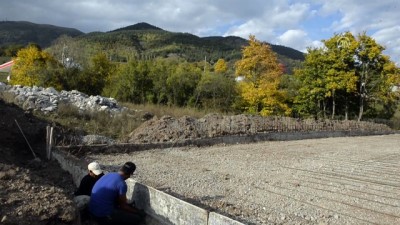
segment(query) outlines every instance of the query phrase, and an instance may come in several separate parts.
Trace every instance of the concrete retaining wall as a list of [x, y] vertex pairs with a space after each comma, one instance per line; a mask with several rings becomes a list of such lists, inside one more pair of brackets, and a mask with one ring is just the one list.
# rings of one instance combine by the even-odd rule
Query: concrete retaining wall
[[263, 141], [284, 141], [308, 139], [312, 139], [336, 137], [360, 136], [393, 134], [397, 131], [308, 131], [304, 132], [281, 132], [261, 133], [253, 135], [245, 135], [241, 136], [237, 135], [217, 137], [213, 138], [197, 139], [174, 142], [146, 144], [126, 144], [87, 146], [76, 146], [58, 147], [70, 152], [79, 152], [84, 154], [85, 152], [98, 153], [125, 153], [153, 149], [165, 149], [175, 147], [192, 146], [196, 146], [200, 147], [205, 146], [210, 146], [220, 144], [238, 144], [251, 143]]
[[[147, 214], [146, 221], [146, 225], [216, 225], [243, 225], [243, 224], [224, 216], [203, 209], [172, 196], [148, 186], [139, 183], [132, 179], [128, 179], [126, 182], [128, 186], [127, 198], [130, 203], [134, 201], [136, 206], [141, 209], [144, 209]], [[87, 172], [86, 168], [87, 163], [82, 161], [71, 155], [59, 150], [55, 150], [52, 155], [54, 159], [58, 161], [63, 169], [69, 172], [73, 176], [74, 184], [79, 185], [81, 179]]]
[[208, 221], [208, 225], [243, 225], [243, 223], [241, 223], [225, 216], [218, 214], [219, 213], [210, 212], [209, 215]]
[[87, 173], [87, 164], [73, 156], [65, 154], [64, 152], [60, 151], [53, 151], [52, 154], [52, 158], [56, 160], [60, 165], [62, 169], [68, 172], [72, 175], [75, 186], [79, 186], [81, 180]]
[[199, 225], [208, 223], [208, 211], [193, 205], [162, 192], [134, 181], [132, 178], [127, 181], [128, 186], [131, 187], [132, 193], [128, 193], [128, 196], [131, 196], [138, 208], [144, 209], [146, 213], [159, 222], [160, 224], [171, 225], [199, 224]]

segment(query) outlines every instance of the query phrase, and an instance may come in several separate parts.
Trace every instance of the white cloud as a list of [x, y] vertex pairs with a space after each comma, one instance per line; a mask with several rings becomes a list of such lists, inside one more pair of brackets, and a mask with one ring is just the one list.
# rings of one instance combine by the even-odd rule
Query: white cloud
[[284, 30], [297, 28], [301, 22], [310, 16], [310, 4], [300, 3], [290, 4], [286, 1], [273, 1], [277, 4], [269, 4], [273, 6], [271, 7], [265, 8], [264, 12], [258, 16], [256, 15], [242, 24], [238, 26], [231, 27], [224, 35], [226, 36], [231, 35], [240, 36], [246, 38], [249, 34], [253, 34], [259, 39], [271, 42], [276, 36], [280, 30]]
[[323, 3], [320, 14], [325, 16], [334, 14], [340, 12], [338, 13], [342, 16], [332, 23], [331, 29], [336, 32], [350, 31], [354, 33], [354, 34], [366, 31], [382, 45], [386, 46], [387, 50], [385, 52], [391, 56], [394, 61], [400, 62], [400, 35], [398, 22], [400, 18], [398, 11], [400, 10], [400, 2], [393, 0], [366, 1], [360, 0], [348, 1], [346, 0], [337, 0], [333, 1], [327, 1]]
[[400, 24], [399, 26], [389, 27], [391, 28], [382, 29], [373, 34], [372, 37], [379, 43], [386, 47], [386, 53], [392, 56], [392, 60], [396, 61], [398, 64], [400, 61]]
[[287, 31], [283, 33], [283, 34], [276, 38], [276, 42], [274, 43], [281, 45], [288, 46], [303, 52], [306, 52], [308, 47], [314, 47], [312, 48], [322, 47], [323, 45], [322, 41], [317, 40], [313, 41], [309, 36], [308, 33], [303, 30], [287, 30]]
[[250, 20], [245, 23], [238, 26], [233, 27], [224, 34], [224, 36], [237, 36], [241, 37], [246, 38], [251, 34], [256, 36], [257, 39], [266, 40], [270, 40], [275, 37], [275, 34], [274, 29], [264, 25], [260, 20]]
[[283, 45], [302, 50], [302, 51], [306, 51], [305, 50], [310, 41], [308, 37], [306, 32], [302, 30], [287, 30], [286, 32], [281, 35], [277, 38], [280, 45]]

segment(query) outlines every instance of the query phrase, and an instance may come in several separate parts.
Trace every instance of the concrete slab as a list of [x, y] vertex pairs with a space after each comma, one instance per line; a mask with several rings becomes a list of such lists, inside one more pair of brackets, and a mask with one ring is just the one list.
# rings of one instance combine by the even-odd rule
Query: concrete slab
[[209, 215], [208, 225], [246, 225], [244, 224], [239, 222], [222, 215], [218, 214], [219, 213], [210, 212]]
[[52, 157], [59, 163], [62, 169], [68, 172], [72, 175], [73, 179], [74, 182], [76, 186], [79, 186], [81, 180], [87, 173], [87, 169], [86, 171], [87, 164], [86, 165], [81, 161], [72, 156], [70, 156], [65, 153], [61, 151], [53, 151], [52, 153]]
[[208, 221], [208, 211], [183, 201], [179, 199], [167, 194], [150, 187], [141, 184], [136, 182], [132, 178], [127, 180], [128, 187], [128, 191], [127, 196], [134, 200], [137, 207], [145, 210], [147, 214], [157, 220], [159, 224], [172, 225], [187, 225], [191, 224], [202, 225], [206, 225]]

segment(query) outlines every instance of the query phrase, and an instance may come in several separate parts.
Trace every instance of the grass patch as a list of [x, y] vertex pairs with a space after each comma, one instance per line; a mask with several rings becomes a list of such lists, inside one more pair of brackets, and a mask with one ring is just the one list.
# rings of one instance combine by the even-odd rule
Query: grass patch
[[8, 73], [2, 72], [0, 72], [0, 82], [7, 83], [7, 79]]
[[46, 115], [39, 112], [36, 116], [48, 121], [58, 124], [67, 129], [69, 132], [74, 133], [93, 134], [107, 136], [124, 142], [128, 139], [128, 135], [142, 123], [141, 117], [137, 113], [133, 113], [128, 110], [118, 114], [111, 114], [107, 112], [99, 111], [81, 111], [75, 106], [70, 104], [60, 103], [56, 113]]
[[153, 114], [159, 118], [165, 115], [168, 115], [177, 118], [179, 118], [183, 116], [188, 116], [196, 118], [200, 118], [210, 113], [214, 113], [225, 114], [227, 113], [221, 113], [220, 111], [211, 109], [199, 109], [187, 107], [181, 107], [171, 106], [161, 105], [149, 104], [141, 105], [129, 103], [119, 103], [123, 106], [128, 108], [129, 109], [138, 111], [149, 112]]
[[400, 104], [397, 108], [396, 112], [395, 113], [390, 120], [390, 127], [393, 129], [400, 130]]
[[129, 134], [145, 121], [143, 117], [148, 111], [159, 118], [165, 115], [172, 116], [178, 118], [184, 116], [189, 116], [197, 118], [200, 118], [209, 113], [215, 112], [217, 111], [205, 110], [201, 110], [190, 108], [184, 108], [153, 105], [138, 105], [127, 103], [120, 104], [128, 109], [121, 113], [113, 114], [102, 111], [81, 111], [74, 105], [67, 103], [59, 103], [57, 111], [58, 112], [45, 115], [39, 111], [34, 114], [42, 119], [61, 125], [64, 129], [64, 130], [74, 134], [94, 134], [106, 136], [126, 143], [129, 139]]

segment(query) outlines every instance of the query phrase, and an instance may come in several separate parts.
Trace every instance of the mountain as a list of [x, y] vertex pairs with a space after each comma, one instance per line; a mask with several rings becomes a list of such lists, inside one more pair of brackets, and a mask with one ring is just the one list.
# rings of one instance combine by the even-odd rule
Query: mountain
[[36, 43], [42, 47], [46, 47], [50, 46], [52, 42], [62, 35], [66, 35], [74, 37], [84, 34], [84, 33], [76, 29], [44, 24], [37, 24], [29, 22], [23, 21], [0, 21], [0, 47], [12, 44], [20, 44], [25, 45], [29, 43]]
[[163, 30], [160, 28], [144, 22], [142, 22], [140, 23], [139, 23], [125, 27], [121, 28], [120, 28], [109, 32], [114, 32], [126, 30]]
[[[67, 55], [67, 57], [83, 62], [99, 51], [105, 51], [112, 61], [125, 62], [133, 58], [141, 58], [148, 59], [158, 57], [177, 57], [185, 59], [192, 62], [206, 59], [211, 64], [215, 63], [219, 58], [223, 58], [227, 61], [232, 63], [241, 58], [241, 51], [242, 47], [248, 44], [247, 40], [242, 38], [233, 36], [223, 37], [218, 36], [208, 37], [199, 37], [190, 33], [174, 32], [167, 31], [160, 28], [144, 22], [132, 25], [107, 32], [94, 32], [86, 34], [76, 29], [43, 24], [36, 24], [29, 22], [4, 21], [0, 23], [0, 48], [14, 44], [20, 44], [25, 45], [31, 42], [38, 43], [41, 47], [46, 48], [55, 55]], [[299, 66], [304, 59], [304, 53], [288, 47], [270, 44], [272, 48], [276, 53], [281, 63], [285, 65], [287, 72], [291, 72], [293, 68]]]

